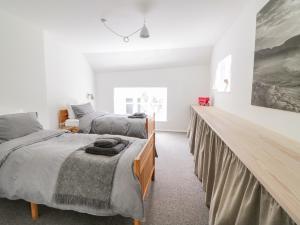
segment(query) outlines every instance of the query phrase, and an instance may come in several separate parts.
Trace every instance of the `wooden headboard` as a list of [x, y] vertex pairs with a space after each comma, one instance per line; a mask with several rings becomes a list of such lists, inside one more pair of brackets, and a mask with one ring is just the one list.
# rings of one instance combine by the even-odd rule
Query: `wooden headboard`
[[59, 127], [61, 128], [65, 125], [65, 121], [69, 118], [68, 114], [68, 110], [66, 109], [63, 109], [59, 110]]

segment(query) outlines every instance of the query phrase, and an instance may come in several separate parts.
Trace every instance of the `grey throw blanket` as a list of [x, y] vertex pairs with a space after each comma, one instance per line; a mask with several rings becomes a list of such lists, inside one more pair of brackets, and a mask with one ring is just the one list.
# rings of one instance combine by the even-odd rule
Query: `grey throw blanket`
[[79, 124], [80, 129], [83, 133], [104, 134], [122, 135], [124, 136], [135, 137], [145, 139], [147, 138], [147, 134], [145, 124], [146, 126], [146, 118], [142, 119], [135, 119], [129, 118], [125, 115], [110, 114], [104, 113], [94, 112], [96, 113], [91, 113], [87, 114], [81, 118], [80, 117]]
[[56, 190], [54, 196], [54, 200], [56, 203], [68, 205], [82, 205], [97, 209], [110, 209], [110, 201], [113, 182], [115, 170], [121, 154], [116, 155], [112, 157], [106, 157], [87, 154], [84, 149], [80, 149], [80, 150], [73, 152], [64, 162], [60, 170], [57, 182]]

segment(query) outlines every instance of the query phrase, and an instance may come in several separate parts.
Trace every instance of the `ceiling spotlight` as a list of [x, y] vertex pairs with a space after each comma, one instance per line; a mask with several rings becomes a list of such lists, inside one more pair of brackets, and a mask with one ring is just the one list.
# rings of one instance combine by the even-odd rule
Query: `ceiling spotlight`
[[140, 32], [140, 37], [143, 38], [149, 38], [150, 36], [149, 31], [146, 25], [145, 23]]

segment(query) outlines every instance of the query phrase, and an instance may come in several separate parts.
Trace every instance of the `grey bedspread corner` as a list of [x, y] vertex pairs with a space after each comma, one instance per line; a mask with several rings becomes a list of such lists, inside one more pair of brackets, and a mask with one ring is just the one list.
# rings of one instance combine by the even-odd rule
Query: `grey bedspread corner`
[[[127, 138], [130, 140], [136, 140], [130, 145], [130, 149], [124, 152], [124, 153], [120, 159], [116, 170], [114, 182], [114, 187], [112, 191], [112, 198], [111, 196], [112, 205], [118, 205], [118, 209], [116, 210], [119, 214], [137, 219], [144, 219], [144, 209], [142, 193], [140, 184], [138, 178], [135, 176], [133, 167], [135, 158], [141, 151], [147, 140], [141, 139]], [[125, 194], [123, 193], [131, 193], [129, 194]]]
[[148, 138], [148, 135], [146, 129], [146, 118], [127, 118], [129, 127], [127, 135], [133, 137], [141, 138], [144, 139]]
[[122, 135], [124, 136], [135, 137], [145, 139], [147, 138], [147, 134], [145, 125], [146, 123], [146, 119], [131, 119], [124, 115], [111, 114], [95, 112], [87, 114], [81, 118], [80, 117], [79, 124], [81, 132], [85, 133], [104, 134]]

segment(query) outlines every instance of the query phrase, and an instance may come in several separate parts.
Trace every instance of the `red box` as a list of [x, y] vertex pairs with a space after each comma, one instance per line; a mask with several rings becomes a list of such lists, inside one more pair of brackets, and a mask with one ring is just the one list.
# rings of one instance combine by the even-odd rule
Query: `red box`
[[199, 105], [205, 106], [209, 106], [209, 102], [210, 98], [208, 97], [199, 97], [198, 100]]

